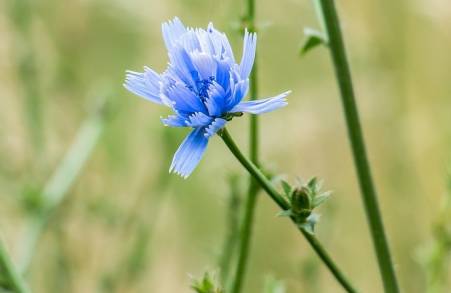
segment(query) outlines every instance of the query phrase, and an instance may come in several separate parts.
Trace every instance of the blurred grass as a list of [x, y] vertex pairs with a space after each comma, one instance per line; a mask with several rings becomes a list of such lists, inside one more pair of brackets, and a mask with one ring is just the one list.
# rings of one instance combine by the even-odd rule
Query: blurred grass
[[[117, 292], [190, 292], [188, 273], [201, 276], [207, 267], [214, 268], [224, 240], [229, 191], [227, 176], [231, 171], [246, 176], [219, 140], [214, 139], [200, 166], [188, 181], [167, 174], [170, 159], [186, 130], [162, 128], [158, 118], [165, 111], [126, 92], [121, 86], [125, 69], [139, 70], [146, 64], [162, 72], [168, 61], [160, 33], [160, 23], [176, 15], [191, 26], [204, 26], [210, 21], [229, 34], [237, 56], [241, 51], [241, 40], [234, 28], [244, 8], [240, 1], [209, 2], [200, 0], [132, 1], [83, 0], [69, 1], [43, 0], [39, 1], [7, 0], [0, 2], [0, 88], [2, 105], [0, 109], [0, 228], [16, 262], [22, 257], [20, 247], [27, 225], [20, 198], [26, 188], [44, 185], [69, 147], [92, 102], [87, 98], [113, 92], [114, 114], [91, 158], [70, 190], [68, 199], [53, 220], [55, 225], [43, 235], [28, 277], [34, 292], [98, 292], [106, 276], [120, 274]], [[442, 180], [449, 157], [451, 138], [450, 92], [451, 4], [441, 1], [339, 1], [358, 98], [386, 224], [402, 286], [406, 292], [425, 292], [427, 283], [424, 271], [416, 260], [415, 251], [432, 237], [431, 227], [440, 209], [440, 195], [446, 191]], [[266, 25], [259, 35], [260, 95], [269, 96], [286, 89], [293, 89], [288, 108], [262, 117], [262, 161], [272, 170], [284, 172], [289, 176], [321, 176], [335, 193], [323, 214], [318, 230], [319, 237], [363, 292], [380, 292], [379, 280], [359, 197], [331, 66], [324, 50], [317, 49], [300, 59], [297, 54], [304, 26], [318, 27], [310, 1], [282, 0], [258, 3], [258, 22]], [[311, 258], [312, 252], [284, 220], [275, 217], [276, 208], [265, 199], [257, 213], [254, 243], [246, 292], [262, 292], [266, 274], [285, 283], [288, 292], [336, 292], [339, 288], [321, 265], [311, 276], [308, 267], [300, 270], [299, 266]], [[247, 139], [247, 118], [240, 118], [231, 127], [244, 149]], [[30, 137], [30, 126], [37, 128], [43, 147], [37, 153]], [[32, 5], [18, 15], [12, 14], [10, 8], [21, 3]], [[139, 278], [127, 278], [127, 265], [139, 268]], [[23, 51], [32, 56], [31, 69], [24, 72]], [[124, 264], [131, 254], [138, 263]], [[21, 31], [16, 19], [28, 23]], [[316, 279], [317, 288], [306, 285]]]

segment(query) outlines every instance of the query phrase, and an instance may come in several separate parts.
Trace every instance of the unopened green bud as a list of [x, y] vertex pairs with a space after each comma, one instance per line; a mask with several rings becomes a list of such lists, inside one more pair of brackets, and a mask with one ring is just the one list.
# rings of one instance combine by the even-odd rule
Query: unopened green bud
[[312, 207], [312, 201], [309, 195], [309, 190], [305, 187], [301, 187], [295, 189], [292, 194], [291, 201], [292, 206], [291, 209], [294, 214], [300, 216], [304, 218], [308, 217], [311, 213]]

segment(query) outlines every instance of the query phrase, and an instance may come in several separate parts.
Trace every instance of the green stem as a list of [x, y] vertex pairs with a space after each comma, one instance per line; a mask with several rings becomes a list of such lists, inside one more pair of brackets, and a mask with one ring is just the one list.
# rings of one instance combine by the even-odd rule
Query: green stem
[[[266, 192], [271, 198], [282, 210], [286, 210], [290, 208], [289, 204], [278, 192], [269, 180], [259, 169], [259, 168], [243, 155], [238, 147], [233, 140], [225, 127], [219, 134], [231, 152], [252, 176], [256, 181]], [[343, 287], [348, 292], [357, 292], [328, 254], [317, 238], [312, 234], [298, 225], [296, 225], [302, 233], [317, 254], [329, 269], [336, 279]], [[292, 222], [296, 224], [295, 219], [291, 218]]]
[[394, 269], [384, 229], [375, 189], [371, 175], [370, 168], [366, 152], [362, 129], [360, 122], [353, 89], [351, 76], [346, 54], [338, 17], [335, 6], [334, 0], [318, 0], [325, 24], [328, 37], [331, 56], [335, 67], [335, 72], [339, 87], [346, 120], [349, 138], [351, 144], [354, 161], [359, 181], [360, 188], [371, 233], [373, 242], [376, 252], [380, 271], [386, 292], [394, 293], [399, 291]]
[[[232, 293], [240, 293], [242, 289], [243, 281], [245, 277], [249, 255], [251, 240], [253, 232], [253, 225], [255, 214], [255, 210], [257, 202], [258, 185], [251, 175], [249, 185], [249, 186], [244, 216], [241, 225], [238, 260], [235, 275], [232, 286]], [[250, 115], [250, 139], [249, 144], [250, 148], [249, 152], [251, 161], [258, 166], [258, 158], [259, 150], [258, 145], [259, 141], [258, 130], [258, 119], [257, 115]], [[244, 25], [248, 26], [249, 31], [255, 32], [255, 0], [246, 0], [246, 14], [244, 18]], [[250, 77], [250, 100], [254, 100], [257, 99], [258, 90], [257, 83], [257, 59], [255, 59]]]
[[226, 236], [223, 244], [222, 253], [219, 261], [220, 273], [220, 279], [223, 283], [226, 288], [228, 288], [229, 280], [229, 276], [230, 268], [233, 263], [233, 257], [237, 247], [239, 234], [239, 214], [241, 202], [240, 201], [240, 193], [238, 183], [238, 177], [234, 175], [231, 176], [229, 181], [230, 193], [228, 201], [227, 216]]
[[18, 293], [26, 293], [30, 292], [22, 276], [18, 273], [9, 257], [3, 244], [0, 239], [0, 275], [4, 280], [7, 284], [8, 288], [12, 291]]
[[20, 82], [23, 87], [24, 107], [26, 117], [30, 135], [30, 140], [31, 144], [34, 149], [34, 158], [37, 158], [39, 163], [43, 163], [41, 161], [44, 144], [42, 105], [43, 100], [40, 94], [38, 68], [36, 62], [36, 50], [33, 50], [32, 37], [33, 1], [27, 0], [19, 0], [15, 1], [11, 1], [9, 16], [15, 30], [15, 49], [17, 68]]
[[37, 244], [47, 225], [50, 218], [60, 206], [92, 153], [96, 144], [97, 143], [104, 128], [106, 112], [106, 100], [90, 115], [82, 125], [79, 130], [76, 138], [63, 159], [56, 169], [52, 176], [46, 184], [42, 192], [40, 200], [42, 204], [37, 210], [27, 231], [23, 249], [23, 257], [20, 266], [20, 271], [26, 273], [28, 269], [35, 252]]
[[239, 253], [237, 266], [232, 286], [232, 293], [239, 293], [241, 290], [243, 281], [246, 271], [247, 264], [249, 255], [250, 241], [251, 239], [256, 202], [257, 202], [257, 189], [253, 186], [255, 186], [253, 178], [251, 182], [249, 189], [248, 197], [246, 203], [245, 212], [239, 236]]

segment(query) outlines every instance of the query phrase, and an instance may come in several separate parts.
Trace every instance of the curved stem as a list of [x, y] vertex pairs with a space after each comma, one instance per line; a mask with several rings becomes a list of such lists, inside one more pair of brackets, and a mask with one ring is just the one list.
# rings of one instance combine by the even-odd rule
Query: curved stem
[[395, 273], [385, 233], [376, 193], [370, 170], [369, 162], [367, 157], [365, 145], [354, 93], [353, 88], [350, 70], [346, 55], [339, 21], [334, 2], [334, 0], [315, 0], [319, 2], [320, 12], [326, 28], [330, 50], [341, 95], [347, 126], [349, 139], [351, 144], [353, 156], [366, 213], [369, 224], [373, 242], [376, 252], [380, 271], [384, 285], [385, 292], [395, 293], [399, 291]]
[[[252, 176], [250, 176], [249, 188], [248, 190], [245, 213], [241, 224], [240, 231], [238, 258], [237, 266], [232, 286], [232, 293], [240, 293], [242, 288], [243, 281], [245, 277], [248, 260], [251, 241], [253, 230], [253, 225], [256, 205], [257, 203], [258, 185]], [[258, 115], [250, 115], [250, 131], [249, 152], [251, 161], [258, 166], [258, 156], [259, 150], [258, 145], [259, 141], [258, 130]], [[251, 32], [255, 32], [255, 0], [246, 0], [247, 8], [246, 6], [245, 24]], [[254, 100], [257, 99], [257, 93], [258, 89], [257, 84], [257, 59], [255, 59], [250, 77], [250, 100]]]
[[319, 4], [325, 25], [328, 37], [331, 56], [334, 64], [335, 72], [340, 90], [342, 102], [345, 114], [348, 133], [358, 177], [361, 192], [370, 229], [382, 279], [384, 284], [385, 292], [395, 293], [399, 291], [398, 285], [383, 224], [376, 193], [365, 148], [365, 144], [356, 103], [352, 84], [351, 73], [345, 51], [344, 44], [334, 0], [319, 0]]
[[3, 244], [0, 239], [0, 276], [4, 279], [7, 284], [8, 288], [9, 289], [16, 293], [26, 293], [30, 292], [25, 282], [20, 274], [18, 273], [9, 257]]
[[[282, 210], [286, 210], [290, 208], [289, 204], [278, 192], [273, 185], [263, 173], [259, 170], [257, 166], [244, 156], [226, 129], [224, 128], [219, 134], [231, 152], [252, 176], [256, 181], [266, 192], [271, 198]], [[350, 283], [332, 259], [316, 237], [301, 227], [296, 225], [320, 258], [329, 269], [336, 279], [343, 287], [348, 292], [352, 293], [357, 292]], [[296, 224], [294, 218], [290, 219]]]

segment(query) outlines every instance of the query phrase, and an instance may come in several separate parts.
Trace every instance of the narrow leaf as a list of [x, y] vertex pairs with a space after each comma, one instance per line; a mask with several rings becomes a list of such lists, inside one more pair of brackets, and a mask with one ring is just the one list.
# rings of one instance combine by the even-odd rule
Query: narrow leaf
[[318, 207], [319, 206], [327, 200], [329, 199], [332, 193], [330, 190], [319, 195], [314, 197], [312, 204], [314, 208]]
[[289, 217], [293, 215], [293, 214], [291, 210], [284, 210], [277, 213], [278, 218], [279, 217]]
[[292, 192], [292, 188], [289, 183], [288, 184], [285, 180], [281, 180], [281, 184], [285, 194], [288, 196], [290, 196]]
[[324, 34], [323, 33], [311, 28], [305, 28], [304, 30], [305, 40], [302, 45], [300, 51], [300, 55], [302, 56], [306, 54], [307, 52], [320, 45], [327, 45], [327, 40]]

